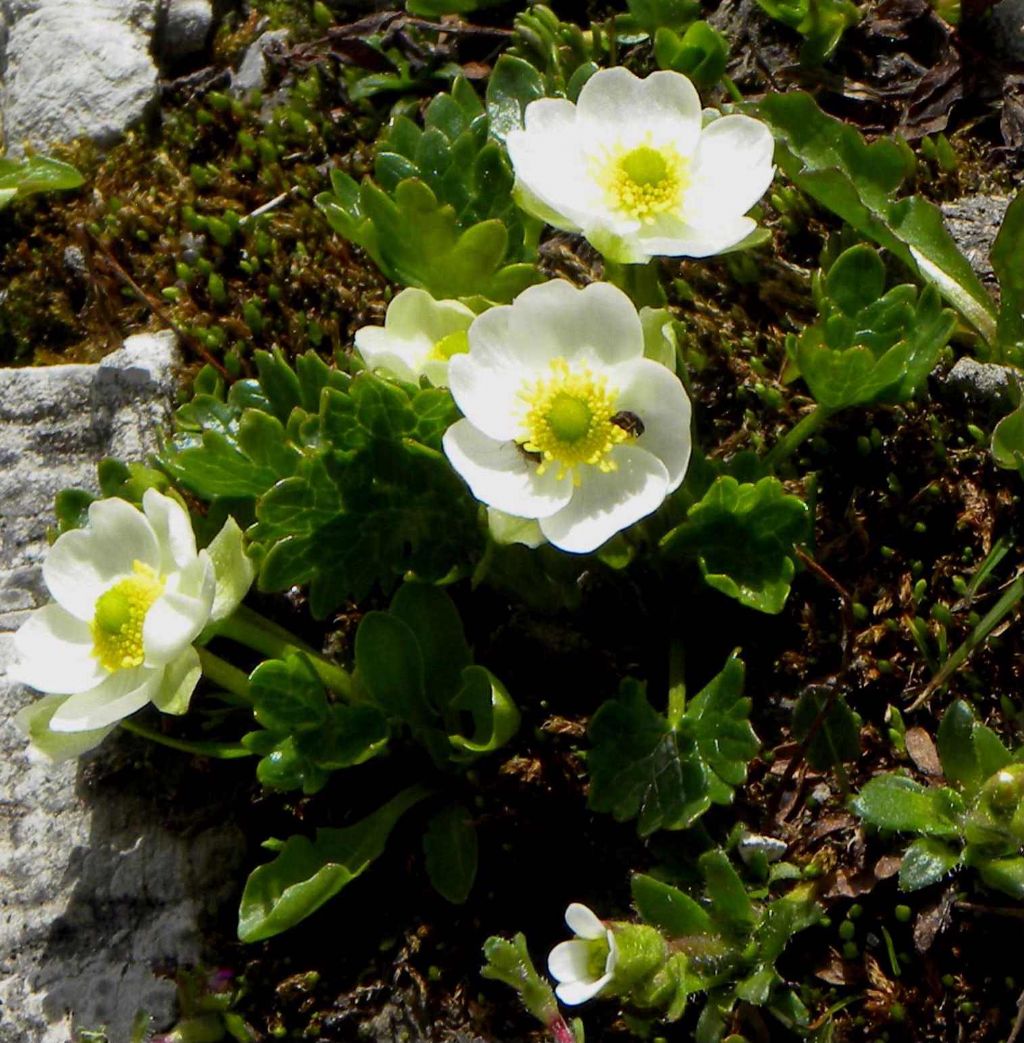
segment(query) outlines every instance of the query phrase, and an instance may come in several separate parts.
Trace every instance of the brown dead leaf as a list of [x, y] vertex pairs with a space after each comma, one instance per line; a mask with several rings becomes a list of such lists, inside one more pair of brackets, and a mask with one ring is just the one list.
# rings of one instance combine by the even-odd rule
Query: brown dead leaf
[[918, 770], [927, 775], [936, 777], [942, 776], [943, 771], [935, 744], [928, 732], [923, 727], [915, 726], [907, 730], [905, 737], [907, 751]]
[[930, 948], [938, 934], [948, 926], [955, 893], [951, 886], [945, 892], [939, 901], [919, 914], [915, 920], [913, 931], [915, 949], [920, 954], [926, 953]]

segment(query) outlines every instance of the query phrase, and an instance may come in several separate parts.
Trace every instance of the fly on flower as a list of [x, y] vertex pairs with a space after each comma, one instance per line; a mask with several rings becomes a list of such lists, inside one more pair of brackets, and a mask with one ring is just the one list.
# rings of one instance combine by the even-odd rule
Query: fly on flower
[[609, 261], [640, 264], [655, 256], [709, 257], [736, 246], [757, 227], [747, 215], [774, 179], [772, 134], [763, 123], [744, 115], [726, 115], [702, 128], [702, 110], [697, 91], [684, 75], [669, 71], [656, 72], [641, 80], [622, 67], [596, 72], [582, 88], [576, 105], [564, 99], [539, 99], [526, 107], [524, 129], [512, 131], [507, 138], [508, 153], [515, 169], [517, 199], [527, 211], [559, 229], [581, 232]]
[[469, 351], [450, 360], [449, 381], [453, 396], [465, 417], [446, 431], [443, 448], [479, 500], [505, 514], [537, 520], [544, 537], [560, 549], [581, 553], [594, 550], [618, 532], [654, 511], [683, 480], [690, 454], [690, 403], [678, 377], [663, 365], [645, 357], [641, 321], [627, 295], [603, 282], [579, 290], [559, 280], [525, 290], [511, 305], [493, 308], [479, 316], [469, 329]]
[[94, 502], [90, 507], [88, 525], [59, 536], [43, 563], [43, 578], [55, 601], [33, 612], [13, 638], [18, 660], [9, 672], [12, 678], [49, 695], [24, 709], [16, 720], [32, 741], [35, 751], [54, 761], [76, 756], [100, 742], [116, 723], [151, 702], [166, 713], [183, 714], [201, 674], [200, 659], [192, 643], [207, 625], [232, 613], [250, 586], [254, 569], [243, 551], [241, 531], [233, 520], [228, 520], [208, 549], [198, 551], [188, 514], [177, 501], [150, 488], [144, 495], [142, 511], [118, 497]]

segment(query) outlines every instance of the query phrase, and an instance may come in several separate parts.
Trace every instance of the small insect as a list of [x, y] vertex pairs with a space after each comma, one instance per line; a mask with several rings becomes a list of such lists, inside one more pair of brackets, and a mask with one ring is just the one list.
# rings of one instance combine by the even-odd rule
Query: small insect
[[523, 444], [516, 442], [516, 448], [523, 457], [534, 463], [540, 464], [543, 459], [542, 453], [527, 450]]
[[645, 427], [644, 423], [638, 415], [629, 411], [619, 411], [610, 417], [610, 422], [624, 431], [631, 437], [638, 438], [644, 433]]

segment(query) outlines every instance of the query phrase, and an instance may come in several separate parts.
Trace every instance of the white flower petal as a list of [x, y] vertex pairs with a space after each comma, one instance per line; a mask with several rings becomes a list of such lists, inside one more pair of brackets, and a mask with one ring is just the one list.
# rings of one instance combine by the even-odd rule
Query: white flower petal
[[468, 484], [475, 497], [483, 503], [518, 517], [543, 518], [563, 509], [573, 495], [573, 481], [568, 475], [559, 480], [553, 468], [546, 471], [544, 475], [538, 475], [536, 464], [526, 458], [513, 443], [494, 440], [481, 432], [468, 420], [460, 420], [447, 430], [443, 439], [444, 450], [453, 466]]
[[595, 73], [582, 88], [577, 104], [577, 117], [581, 136], [604, 141], [615, 140], [625, 143], [640, 143], [649, 132], [655, 144], [672, 144], [681, 155], [688, 155], [696, 147], [702, 120], [700, 99], [691, 81], [681, 74], [668, 71], [656, 72], [641, 80], [623, 67], [616, 67]]
[[636, 309], [625, 293], [609, 283], [595, 283], [579, 290], [566, 281], [557, 279], [526, 290], [515, 299], [508, 322], [508, 335], [516, 350], [527, 356], [531, 367], [561, 356], [570, 361], [581, 358], [607, 366], [643, 356], [643, 331]]
[[50, 723], [51, 730], [59, 732], [75, 732], [99, 729], [118, 722], [145, 706], [159, 686], [163, 673], [162, 669], [141, 668], [121, 670], [108, 676], [101, 684], [88, 691], [72, 695], [55, 712]]
[[152, 489], [147, 489], [143, 498], [143, 509], [160, 546], [161, 562], [158, 571], [164, 574], [183, 568], [195, 559], [197, 553], [195, 538], [188, 512], [175, 500]]
[[424, 361], [430, 352], [432, 344], [425, 335], [413, 338], [402, 337], [390, 330], [382, 327], [363, 327], [356, 332], [354, 340], [355, 346], [369, 369], [387, 369], [402, 381], [415, 382]]
[[51, 603], [33, 612], [14, 635], [14, 643], [19, 659], [8, 671], [10, 677], [39, 691], [67, 695], [88, 690], [100, 683], [107, 673], [93, 655], [93, 641], [90, 627], [57, 604]]
[[454, 332], [467, 329], [475, 318], [475, 313], [458, 300], [437, 300], [424, 290], [416, 288], [408, 288], [401, 291], [388, 306], [384, 326], [402, 338], [410, 339], [422, 334], [433, 344]]
[[143, 643], [146, 666], [165, 666], [180, 657], [209, 622], [212, 597], [197, 597], [175, 592], [165, 592], [153, 604], [146, 615], [143, 627]]
[[691, 183], [687, 190], [684, 205], [688, 221], [702, 227], [718, 225], [719, 221], [728, 222], [746, 213], [766, 192], [774, 177], [773, 157], [774, 141], [769, 128], [759, 121], [743, 115], [728, 115], [714, 121], [701, 134], [690, 172]]
[[737, 245], [757, 228], [756, 222], [747, 216], [724, 219], [716, 225], [706, 224], [677, 224], [670, 230], [662, 225], [651, 225], [637, 241], [641, 250], [649, 252], [648, 256], [673, 256], [706, 257], [721, 253]]
[[668, 474], [667, 492], [674, 491], [682, 481], [689, 461], [691, 449], [690, 419], [691, 404], [679, 378], [661, 364], [645, 358], [622, 368], [622, 386], [616, 401], [618, 409], [635, 413], [644, 425], [644, 432], [631, 444], [652, 453], [664, 464]]
[[475, 352], [471, 349], [470, 353], [455, 356], [449, 363], [447, 378], [452, 395], [460, 410], [473, 425], [490, 437], [499, 441], [508, 441], [521, 434], [521, 417], [524, 411], [524, 404], [519, 392], [524, 380], [522, 372], [509, 364], [488, 365], [486, 352]]
[[609, 929], [607, 932], [607, 938], [609, 950], [605, 966], [605, 981], [610, 979], [618, 963], [619, 952], [615, 935], [613, 931]]
[[160, 547], [153, 529], [143, 514], [124, 500], [112, 498], [94, 502], [89, 509], [88, 527], [62, 534], [50, 549], [43, 564], [43, 577], [50, 592], [63, 607], [83, 621], [90, 622], [99, 596], [119, 579], [132, 573], [134, 562], [138, 561], [154, 569], [159, 569], [161, 564]]
[[188, 709], [191, 696], [202, 675], [202, 668], [198, 652], [190, 645], [178, 659], [167, 666], [159, 685], [151, 697], [155, 706], [164, 713], [178, 715], [184, 714]]
[[219, 621], [232, 614], [249, 591], [255, 574], [255, 567], [245, 550], [242, 531], [233, 517], [229, 517], [206, 549], [213, 566], [216, 588], [214, 599], [210, 612], [210, 621]]
[[50, 727], [51, 720], [56, 711], [67, 701], [67, 697], [60, 695], [47, 695], [25, 707], [14, 716], [14, 724], [30, 741], [29, 760], [46, 762], [52, 764], [75, 758], [100, 744], [117, 725], [112, 725], [92, 730], [73, 732], [54, 732]]
[[611, 981], [611, 975], [606, 975], [592, 982], [577, 981], [560, 984], [555, 989], [558, 999], [567, 1006], [579, 1005], [592, 999]]
[[586, 906], [581, 903], [571, 903], [566, 910], [565, 921], [574, 934], [583, 939], [594, 940], [604, 937], [607, 933], [607, 929], [602, 921]]
[[551, 951], [548, 958], [548, 969], [551, 976], [560, 982], [568, 982], [586, 980], [590, 977], [589, 967], [590, 947], [587, 942], [579, 939], [560, 942]]
[[568, 504], [558, 512], [540, 519], [541, 530], [553, 545], [574, 553], [588, 553], [598, 548], [615, 534], [656, 510], [667, 495], [669, 477], [665, 465], [652, 453], [637, 446], [620, 445], [611, 450], [610, 457], [617, 465], [617, 470], [605, 473], [593, 468], [586, 469]]

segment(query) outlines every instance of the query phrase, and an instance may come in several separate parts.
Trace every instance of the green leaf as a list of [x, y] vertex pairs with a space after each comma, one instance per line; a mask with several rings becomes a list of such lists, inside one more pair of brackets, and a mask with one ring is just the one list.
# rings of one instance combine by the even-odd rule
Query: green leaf
[[711, 850], [703, 854], [697, 861], [704, 878], [713, 918], [735, 934], [746, 935], [752, 931], [757, 919], [757, 914], [745, 887], [725, 853], [720, 850]]
[[716, 480], [700, 502], [690, 508], [686, 521], [663, 538], [662, 545], [667, 555], [694, 555], [708, 584], [749, 607], [771, 614], [779, 613], [784, 606], [795, 571], [793, 558], [795, 545], [806, 538], [809, 520], [808, 507], [799, 499], [786, 493], [777, 478], [766, 477], [754, 484], [741, 484], [729, 475]]
[[993, 432], [992, 441], [992, 453], [994, 462], [1001, 468], [1024, 471], [1024, 409], [1019, 408], [999, 421]]
[[883, 138], [869, 145], [854, 127], [824, 114], [810, 95], [803, 92], [770, 93], [757, 105], [758, 114], [771, 125], [777, 137], [776, 163], [798, 187], [865, 236], [884, 247], [936, 288], [991, 344], [996, 338], [996, 309], [989, 295], [946, 229], [939, 208], [920, 197], [894, 198], [908, 170], [905, 153], [895, 141]]
[[355, 637], [355, 681], [371, 700], [388, 715], [418, 726], [423, 725], [429, 716], [426, 698], [423, 659], [415, 635], [405, 623], [389, 613], [375, 611], [366, 614], [361, 621]]
[[759, 743], [749, 723], [750, 700], [742, 696], [744, 670], [742, 662], [733, 655], [718, 674], [692, 701], [676, 722], [660, 715], [648, 703], [643, 685], [631, 679], [625, 679], [616, 698], [601, 705], [589, 726], [592, 749], [587, 759], [591, 778], [589, 805], [593, 810], [610, 813], [620, 822], [638, 816], [637, 830], [643, 837], [659, 829], [678, 829], [692, 824], [713, 803], [730, 803], [734, 787], [745, 781], [748, 761], [756, 754]]
[[588, 757], [588, 766], [591, 779], [588, 806], [593, 810], [612, 814], [618, 822], [637, 817], [637, 832], [645, 837], [660, 829], [681, 829], [690, 825], [710, 807], [708, 768], [699, 755], [695, 741], [672, 728], [667, 720], [649, 705], [642, 683], [626, 678], [617, 697], [604, 703], [594, 715], [589, 731], [592, 748]]
[[1024, 254], [1024, 192], [1020, 192], [1008, 206], [990, 254], [992, 266], [1000, 284], [1000, 309], [998, 319], [998, 345], [1004, 351], [1024, 351], [1024, 268], [1021, 264], [1021, 258]]
[[[806, 758], [811, 767], [821, 772], [857, 758], [860, 753], [860, 730], [857, 720], [843, 695], [830, 693], [828, 689], [809, 686], [799, 698], [793, 712], [791, 730], [793, 738], [802, 743], [810, 737], [806, 747]], [[812, 727], [817, 727], [812, 737]]]
[[[518, 730], [521, 716], [517, 707], [500, 681], [482, 666], [468, 666], [462, 671], [461, 685], [448, 707], [449, 732], [448, 739], [452, 747], [459, 752], [459, 759], [471, 760], [504, 746]], [[457, 718], [464, 713], [472, 720], [472, 734], [468, 736], [458, 729]]]
[[963, 806], [954, 792], [945, 788], [929, 789], [901, 775], [887, 774], [870, 780], [852, 802], [853, 810], [870, 824], [880, 828], [903, 832], [912, 832], [935, 837], [953, 837], [959, 835], [960, 829], [957, 817]]
[[701, 905], [688, 895], [678, 889], [649, 876], [637, 873], [633, 875], [631, 882], [632, 898], [640, 915], [644, 921], [660, 930], [670, 939], [713, 934], [715, 930], [711, 916]]
[[462, 804], [451, 804], [432, 816], [423, 838], [426, 868], [432, 885], [445, 898], [454, 904], [463, 904], [471, 891], [477, 870], [478, 854], [477, 834], [468, 810]]
[[434, 710], [443, 711], [461, 688], [463, 670], [471, 664], [472, 658], [459, 615], [451, 599], [438, 587], [416, 582], [406, 582], [397, 590], [389, 608], [389, 613], [405, 623], [414, 635], [422, 658], [427, 698]]
[[500, 56], [494, 66], [488, 81], [486, 93], [486, 104], [490, 125], [490, 133], [499, 140], [503, 142], [511, 130], [522, 128], [526, 105], [545, 96], [546, 92], [543, 79], [538, 71], [530, 63], [506, 53]]
[[989, 886], [1020, 900], [1024, 899], [1024, 858], [1020, 857], [979, 859], [974, 863], [984, 883]]
[[836, 260], [828, 272], [825, 282], [825, 291], [844, 313], [853, 317], [877, 302], [884, 294], [886, 279], [884, 265], [877, 251], [866, 245], [861, 244], [844, 251]]
[[704, 21], [696, 21], [691, 24], [682, 35], [667, 27], [657, 28], [654, 38], [654, 51], [659, 68], [678, 72], [686, 75], [700, 87], [709, 88], [717, 84], [725, 72], [729, 56], [728, 42], [720, 33]]
[[680, 725], [696, 743], [697, 749], [709, 769], [710, 797], [715, 804], [731, 802], [733, 788], [742, 785], [746, 779], [748, 762], [757, 754], [760, 744], [749, 722], [751, 700], [743, 696], [744, 665], [738, 657], [731, 655], [723, 670], [689, 703]]
[[256, 668], [250, 676], [250, 690], [254, 705], [254, 715], [259, 723], [269, 730], [287, 733], [297, 730], [314, 729], [322, 726], [327, 717], [328, 705], [323, 687], [312, 665], [306, 656], [297, 653], [280, 660], [268, 660]]
[[301, 835], [289, 838], [272, 861], [259, 867], [249, 876], [242, 896], [239, 914], [238, 935], [243, 942], [259, 941], [278, 934], [305, 919], [362, 873], [382, 853], [389, 835], [403, 814], [429, 794], [424, 788], [416, 786], [404, 790], [373, 813], [347, 829], [318, 829], [315, 842]]
[[700, 12], [700, 3], [695, 0], [626, 0], [629, 12], [643, 30], [652, 36], [662, 27], [677, 30], [685, 28]]
[[931, 837], [923, 837], [914, 841], [908, 848], [903, 858], [899, 875], [899, 887], [906, 892], [929, 886], [945, 878], [960, 862], [961, 856], [958, 851], [939, 840]]
[[969, 795], [973, 794], [984, 780], [974, 740], [976, 720], [972, 709], [964, 700], [956, 700], [946, 711], [940, 723], [936, 740], [937, 749], [946, 779]]
[[78, 170], [68, 164], [42, 156], [33, 156], [20, 160], [0, 157], [0, 209], [15, 198], [23, 198], [36, 193], [74, 189], [82, 185], [84, 180]]
[[546, 980], [538, 973], [529, 955], [525, 936], [520, 932], [511, 941], [498, 937], [489, 937], [483, 947], [486, 963], [481, 972], [484, 978], [499, 981], [515, 989], [527, 1011], [546, 1026], [562, 1020], [553, 990]]
[[819, 65], [829, 58], [837, 46], [846, 28], [857, 24], [861, 16], [859, 8], [849, 0], [758, 0], [758, 4], [770, 17], [796, 30], [806, 38], [800, 53], [801, 64], [811, 66]]

